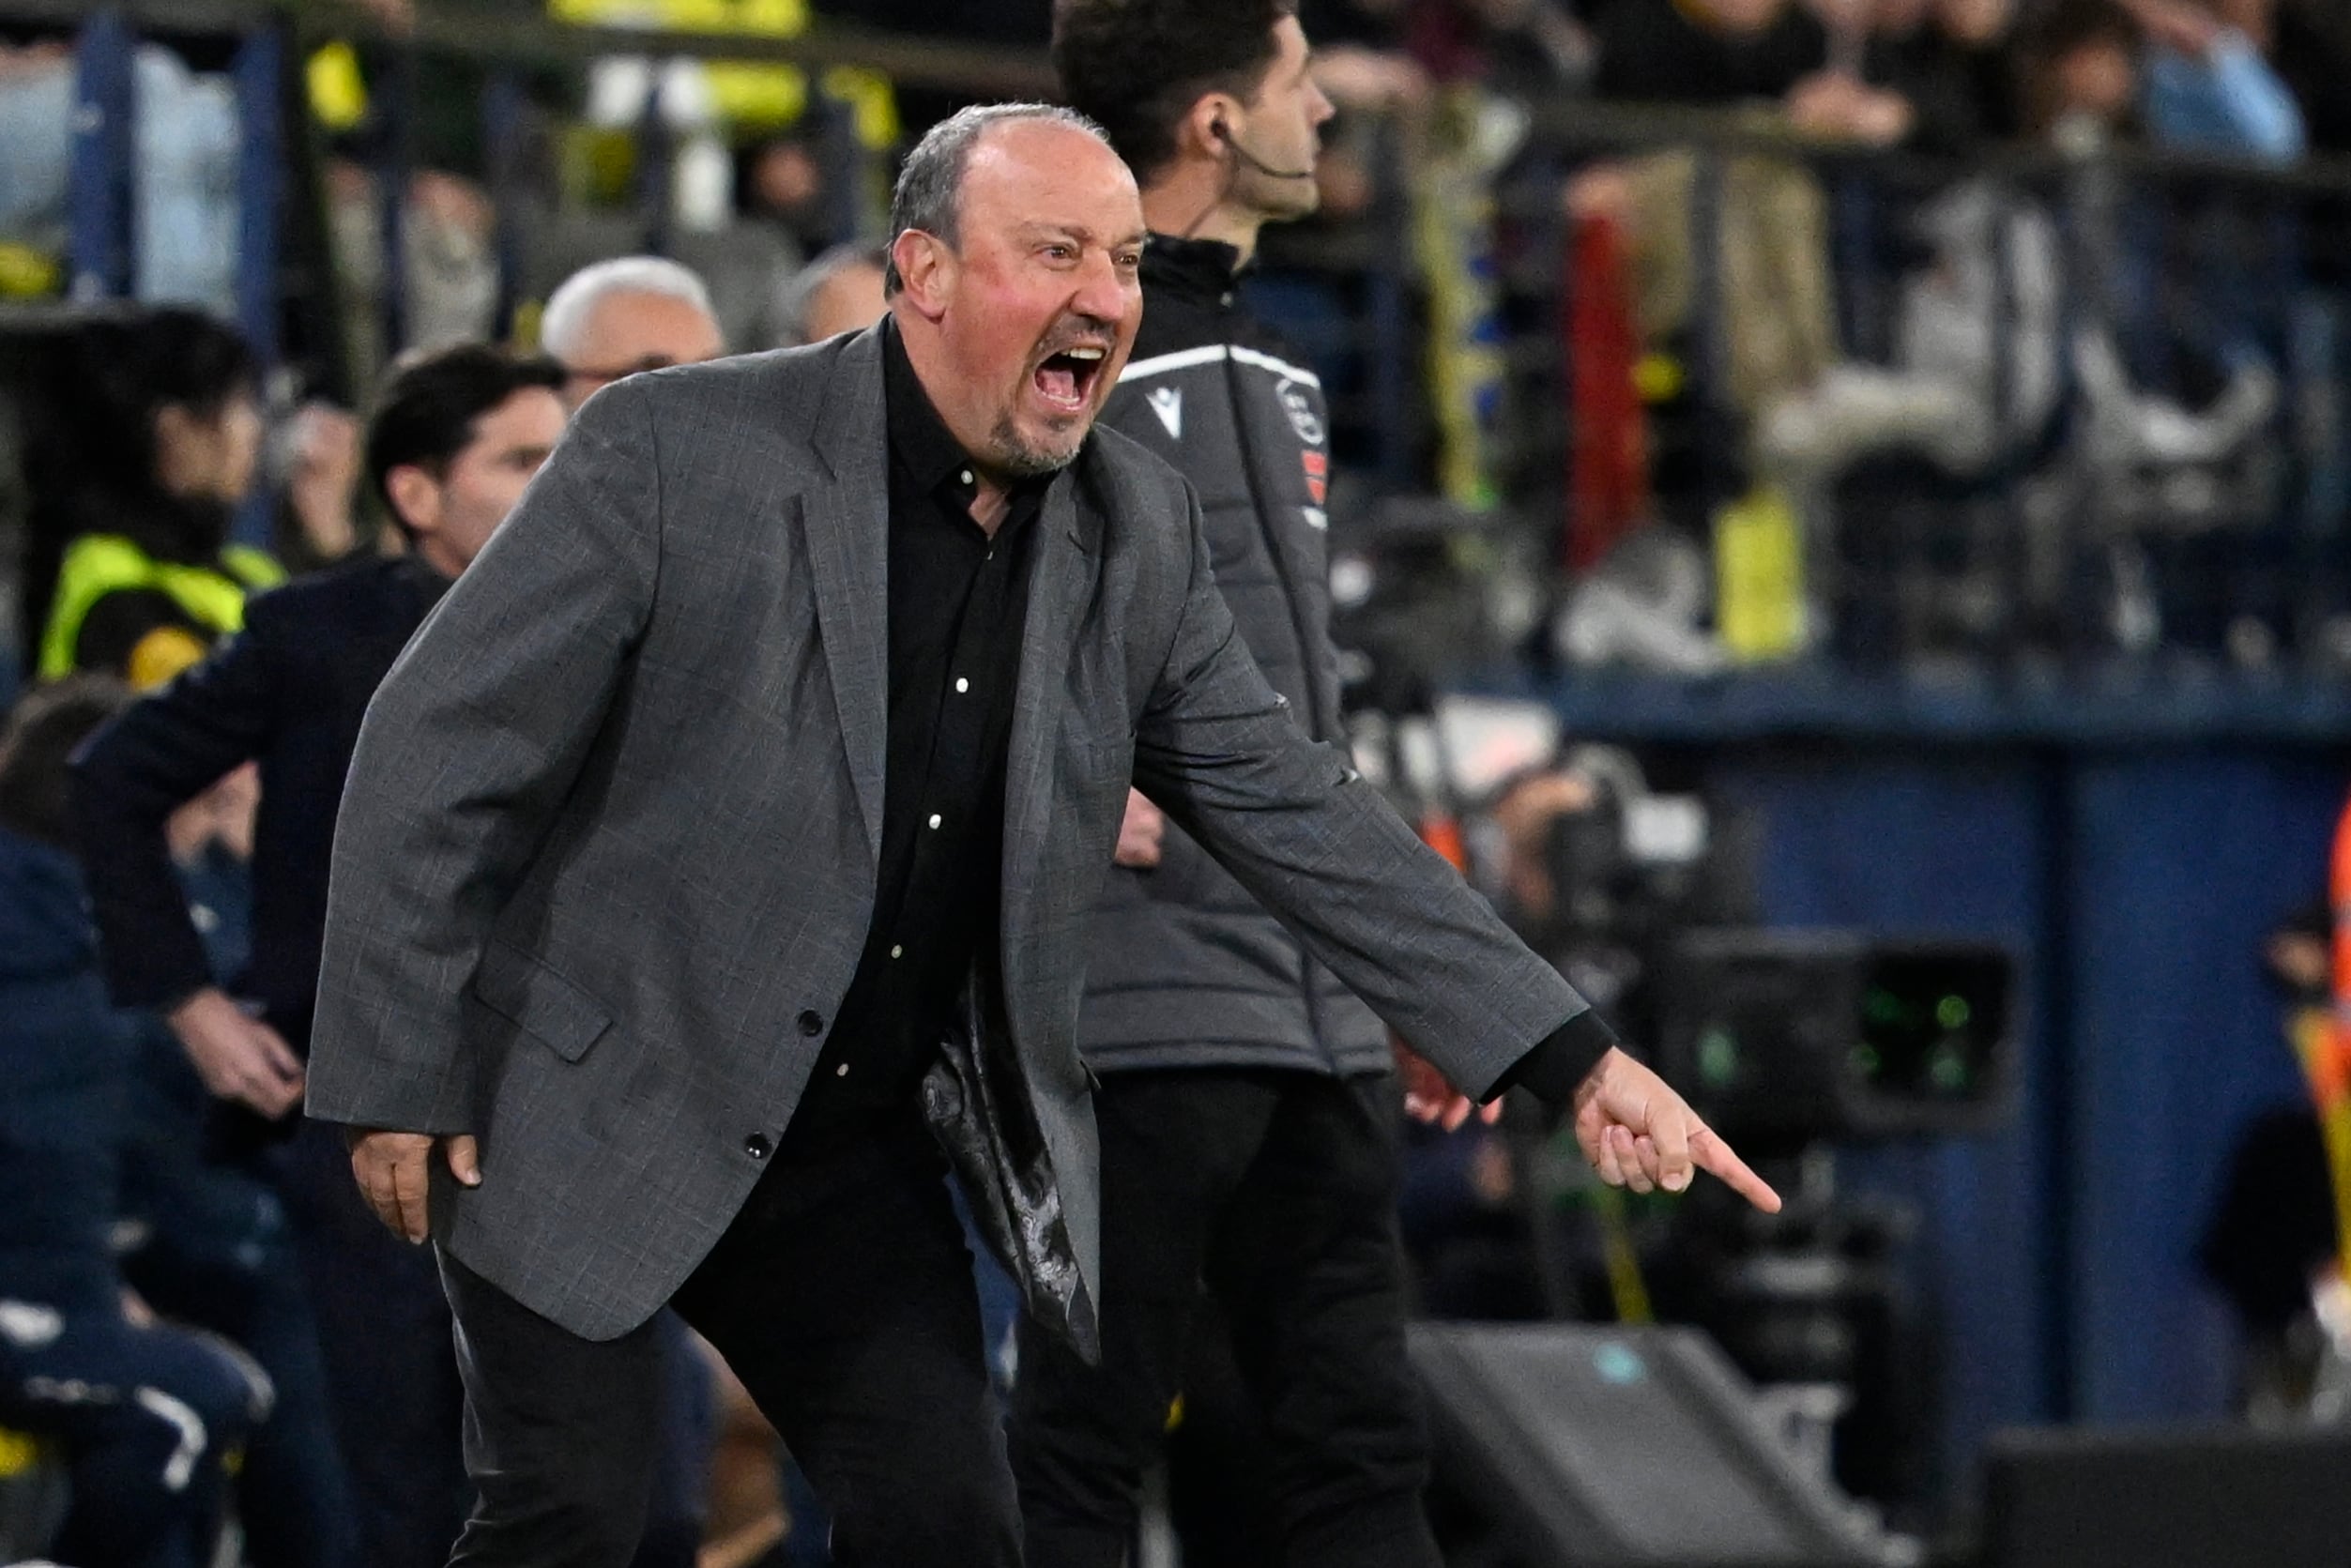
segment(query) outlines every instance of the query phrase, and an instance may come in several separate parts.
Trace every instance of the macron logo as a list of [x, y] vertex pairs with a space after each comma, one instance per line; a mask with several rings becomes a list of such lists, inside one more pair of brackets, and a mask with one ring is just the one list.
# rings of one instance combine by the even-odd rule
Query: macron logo
[[1152, 390], [1148, 395], [1149, 403], [1172, 439], [1181, 439], [1183, 393], [1180, 388], [1163, 387]]

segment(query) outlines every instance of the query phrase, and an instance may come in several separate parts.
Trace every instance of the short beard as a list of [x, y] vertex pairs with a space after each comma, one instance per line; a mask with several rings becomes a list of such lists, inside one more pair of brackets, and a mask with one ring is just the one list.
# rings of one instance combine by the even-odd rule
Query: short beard
[[991, 435], [991, 457], [1000, 470], [1012, 478], [1025, 480], [1055, 474], [1070, 464], [1082, 448], [1086, 431], [1081, 431], [1066, 451], [1056, 451], [1034, 444], [1022, 437], [1009, 415], [1000, 419]]

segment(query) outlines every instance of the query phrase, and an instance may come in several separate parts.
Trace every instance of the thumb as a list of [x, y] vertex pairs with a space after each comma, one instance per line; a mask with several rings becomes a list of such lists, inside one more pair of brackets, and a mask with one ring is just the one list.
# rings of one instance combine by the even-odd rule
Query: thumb
[[468, 1134], [457, 1134], [446, 1139], [446, 1156], [450, 1170], [461, 1184], [468, 1188], [478, 1186], [481, 1180], [479, 1165], [477, 1138]]

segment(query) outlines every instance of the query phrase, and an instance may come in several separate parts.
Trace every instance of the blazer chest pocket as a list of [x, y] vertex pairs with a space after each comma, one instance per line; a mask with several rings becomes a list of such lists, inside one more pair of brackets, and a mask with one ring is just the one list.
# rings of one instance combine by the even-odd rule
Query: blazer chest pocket
[[577, 1062], [608, 1028], [612, 1015], [603, 1005], [530, 955], [495, 940], [489, 944], [471, 985], [476, 997], [484, 1005], [541, 1042], [567, 1061]]

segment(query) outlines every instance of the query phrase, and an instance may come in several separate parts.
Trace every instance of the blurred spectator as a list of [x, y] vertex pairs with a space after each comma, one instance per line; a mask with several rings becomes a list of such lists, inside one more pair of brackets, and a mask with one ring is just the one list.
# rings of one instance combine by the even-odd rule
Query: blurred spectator
[[298, 572], [328, 565], [353, 553], [360, 540], [357, 511], [360, 437], [359, 421], [348, 412], [322, 400], [304, 403], [282, 428], [278, 442], [285, 495], [276, 544], [279, 556]]
[[[131, 185], [131, 296], [145, 303], [193, 305], [225, 314], [236, 310], [239, 210], [237, 187], [241, 129], [234, 84], [224, 76], [197, 72], [172, 48], [148, 42], [135, 48], [132, 66], [133, 146], [129, 175]], [[61, 40], [14, 48], [0, 42], [0, 145], [8, 150], [0, 163], [0, 239], [57, 255], [64, 248], [71, 169], [75, 83], [70, 47]]]
[[402, 343], [384, 339], [386, 274], [382, 184], [374, 171], [355, 160], [336, 159], [327, 163], [325, 183], [333, 252], [343, 295], [351, 357], [362, 381], [402, 346], [433, 346], [479, 339], [489, 332], [497, 301], [498, 277], [494, 244], [495, 211], [488, 196], [477, 184], [445, 171], [425, 169], [409, 175], [403, 210], [401, 267], [404, 289], [401, 298]]
[[2139, 35], [2130, 18], [2110, 0], [2058, 0], [2030, 26], [2021, 43], [2025, 132], [2065, 147], [2087, 148], [2132, 138], [2138, 129], [2137, 109], [2140, 94]]
[[[208, 1094], [181, 1044], [158, 1015], [139, 1012], [123, 1148], [124, 1273], [143, 1299], [169, 1319], [221, 1334], [250, 1354], [270, 1379], [276, 1401], [235, 1472], [236, 1506], [249, 1568], [350, 1568], [357, 1542], [352, 1499], [310, 1299], [284, 1205], [260, 1174], [217, 1156]], [[238, 767], [171, 816], [167, 829], [171, 859], [214, 974], [243, 969], [251, 939], [251, 858], [258, 784], [256, 769]]]
[[2012, 0], [1880, 0], [1866, 53], [1867, 75], [1912, 105], [1913, 124], [1908, 145], [1922, 152], [1955, 157], [2018, 135], [2021, 127], [2014, 67], [2008, 41], [2014, 9]]
[[2308, 144], [2299, 106], [2249, 36], [2202, 0], [2119, 0], [2148, 39], [2144, 67], [2144, 110], [2150, 137], [2159, 147], [2284, 162], [2300, 157]]
[[[2232, 1148], [2220, 1197], [2210, 1212], [2196, 1253], [2200, 1271], [2236, 1314], [2244, 1356], [2239, 1394], [2243, 1413], [2265, 1425], [2310, 1420], [2322, 1365], [2331, 1350], [2314, 1305], [2321, 1280], [2334, 1270], [2340, 1249], [2332, 1173], [2320, 1119], [2307, 1100], [2270, 1107], [2253, 1119]], [[2326, 1050], [2302, 1039], [2331, 1028], [2333, 915], [2323, 900], [2282, 921], [2265, 942], [2264, 967], [2283, 1009], [2283, 1028], [2306, 1065]]]
[[1723, 106], [1784, 99], [1798, 84], [1823, 71], [1828, 64], [1828, 35], [1816, 15], [1792, 0], [1608, 0], [1595, 22], [1598, 56], [1594, 86], [1599, 97], [1619, 100]]
[[75, 425], [80, 463], [69, 495], [54, 498], [25, 584], [47, 612], [26, 623], [42, 625], [37, 668], [47, 678], [83, 668], [111, 672], [144, 689], [160, 683], [198, 660], [214, 638], [240, 627], [246, 593], [282, 582], [285, 573], [266, 553], [229, 542], [232, 517], [255, 483], [263, 429], [255, 362], [236, 331], [196, 312], [166, 309], [130, 320], [99, 322], [87, 328], [79, 366], [84, 402]]
[[205, 1568], [212, 1561], [224, 1466], [271, 1402], [267, 1378], [225, 1343], [157, 1323], [127, 1290], [114, 1260], [110, 1234], [119, 1217], [117, 1145], [132, 1039], [130, 1022], [108, 1006], [68, 829], [66, 756], [130, 695], [117, 683], [84, 676], [38, 691], [20, 703], [0, 740], [0, 1188], [8, 1197], [0, 1207], [0, 1423], [57, 1440], [70, 1478], [71, 1505], [51, 1554], [87, 1568]]
[[1446, 0], [1417, 8], [1411, 34], [1412, 53], [1440, 81], [1473, 79], [1496, 91], [1529, 99], [1580, 91], [1590, 83], [1596, 62], [1596, 43], [1592, 34], [1562, 0]]
[[714, 358], [725, 351], [708, 291], [696, 274], [674, 262], [651, 256], [629, 256], [595, 264], [569, 277], [549, 297], [541, 328], [541, 347], [565, 369], [564, 400], [573, 409], [607, 384], [640, 372]]
[[841, 332], [863, 329], [875, 324], [886, 309], [883, 295], [886, 253], [867, 248], [842, 246], [825, 251], [796, 274], [780, 297], [776, 312], [779, 346], [818, 342]]
[[[311, 54], [305, 72], [313, 115], [325, 134], [327, 214], [345, 315], [343, 326], [353, 385], [369, 386], [386, 361], [403, 349], [480, 340], [491, 333], [499, 301], [496, 215], [489, 192], [495, 155], [486, 143], [485, 98], [492, 86], [492, 68], [465, 51], [434, 51], [414, 40], [414, 0], [362, 0], [381, 32], [329, 40]], [[401, 177], [399, 342], [388, 340], [385, 175], [395, 170]], [[564, 72], [508, 61], [503, 74], [534, 99], [567, 92], [572, 85]], [[543, 9], [537, 0], [467, 0], [465, 10], [525, 19]], [[508, 161], [527, 161], [533, 147], [529, 129], [509, 129], [521, 144], [496, 149]]]
[[737, 153], [735, 205], [737, 222], [770, 227], [788, 241], [793, 256], [816, 256], [832, 242], [829, 195], [823, 164], [806, 137], [797, 134], [779, 134], [754, 142]]

